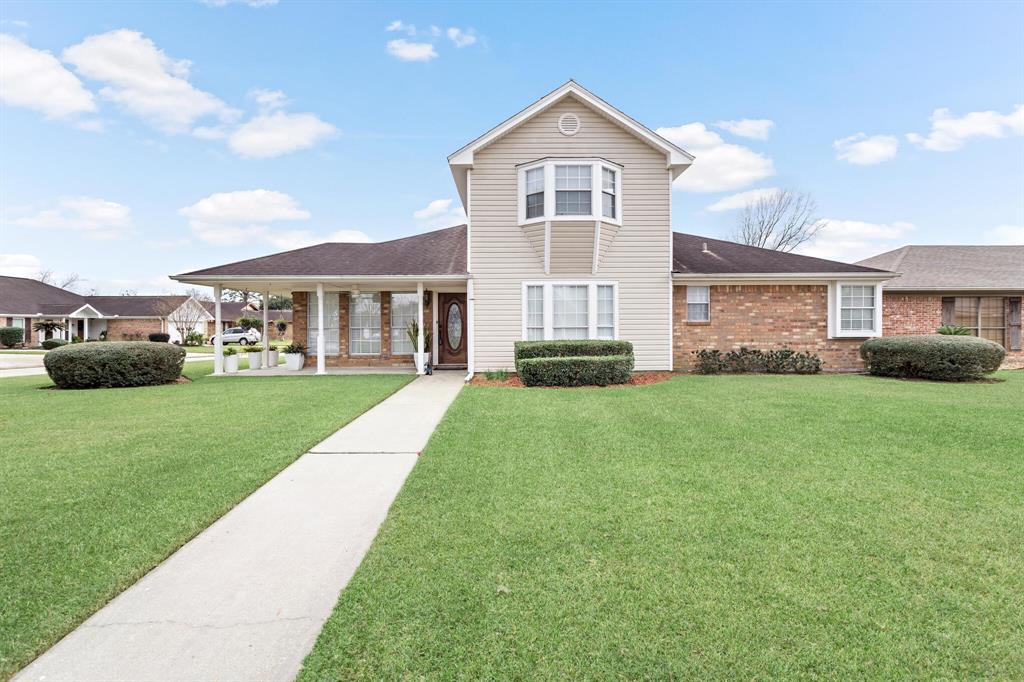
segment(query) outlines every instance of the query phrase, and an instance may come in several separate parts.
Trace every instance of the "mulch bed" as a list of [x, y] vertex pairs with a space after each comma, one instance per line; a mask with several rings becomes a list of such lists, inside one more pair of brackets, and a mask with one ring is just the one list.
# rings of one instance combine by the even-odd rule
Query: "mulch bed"
[[[621, 388], [658, 383], [671, 379], [678, 374], [668, 371], [648, 371], [644, 372], [633, 372], [630, 383], [612, 385], [605, 387], [592, 386], [583, 388]], [[514, 388], [526, 388], [519, 379], [517, 375], [511, 374], [505, 380], [489, 379], [483, 374], [478, 374], [471, 380], [471, 385], [480, 386]], [[546, 388], [564, 388], [562, 387], [542, 387]]]

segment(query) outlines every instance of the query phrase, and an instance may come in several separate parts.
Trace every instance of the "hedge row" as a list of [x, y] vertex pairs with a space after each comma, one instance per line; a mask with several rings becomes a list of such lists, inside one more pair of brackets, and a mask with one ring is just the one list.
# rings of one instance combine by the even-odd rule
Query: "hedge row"
[[786, 373], [813, 374], [821, 371], [823, 361], [816, 355], [809, 352], [798, 352], [791, 349], [764, 350], [742, 348], [724, 353], [714, 349], [704, 349], [693, 352], [696, 357], [696, 372], [702, 374], [737, 373], [757, 373], [780, 374]]
[[6, 347], [11, 347], [23, 343], [24, 339], [24, 329], [19, 327], [8, 327], [0, 327], [0, 344]]
[[996, 342], [972, 336], [936, 335], [879, 337], [865, 341], [860, 348], [860, 354], [872, 375], [906, 378], [922, 378], [943, 381], [962, 381], [977, 380], [998, 369], [1005, 356], [1005, 349]]
[[523, 359], [516, 365], [520, 380], [526, 386], [562, 386], [567, 387], [593, 385], [602, 386], [629, 383], [634, 364], [633, 355], [624, 355], [583, 356], [567, 357], [540, 357]]
[[66, 345], [68, 342], [61, 339], [47, 339], [40, 344], [43, 349], [50, 350]]
[[515, 359], [517, 363], [521, 360], [531, 358], [556, 357], [607, 356], [633, 355], [633, 347], [631, 343], [626, 341], [606, 340], [560, 340], [556, 341], [518, 341], [514, 343]]
[[59, 388], [131, 387], [164, 384], [174, 381], [180, 377], [186, 354], [186, 349], [171, 344], [144, 342], [100, 343], [66, 345], [47, 353], [44, 358], [44, 365], [51, 379]]

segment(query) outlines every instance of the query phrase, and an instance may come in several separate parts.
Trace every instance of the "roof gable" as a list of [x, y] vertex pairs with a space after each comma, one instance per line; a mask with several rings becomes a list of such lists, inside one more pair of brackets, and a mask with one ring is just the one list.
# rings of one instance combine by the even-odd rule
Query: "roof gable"
[[979, 245], [909, 245], [859, 261], [859, 265], [883, 268], [902, 273], [900, 277], [885, 286], [893, 290], [1024, 290], [1024, 245], [989, 246]]
[[695, 235], [673, 232], [673, 273], [683, 275], [785, 275], [842, 274], [887, 276], [892, 274], [885, 270], [768, 249]]
[[673, 171], [673, 177], [679, 176], [696, 158], [681, 148], [611, 105], [574, 81], [569, 81], [470, 142], [448, 157], [449, 164], [464, 206], [468, 205], [466, 171], [473, 166], [474, 153], [485, 147], [535, 116], [568, 97], [573, 97], [588, 107], [616, 123], [653, 147], [666, 154], [667, 162], [666, 167]]

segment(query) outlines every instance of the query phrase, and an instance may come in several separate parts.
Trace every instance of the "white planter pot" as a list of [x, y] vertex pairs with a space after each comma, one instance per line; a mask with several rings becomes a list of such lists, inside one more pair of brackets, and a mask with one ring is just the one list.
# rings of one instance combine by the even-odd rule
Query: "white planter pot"
[[415, 360], [417, 364], [417, 367], [423, 366], [431, 361], [431, 355], [430, 351], [422, 354], [422, 361], [419, 353], [414, 353]]
[[247, 352], [247, 355], [250, 369], [262, 369], [262, 351], [257, 351], [255, 352]]
[[279, 360], [279, 350], [270, 350], [268, 353], [268, 368], [273, 368], [278, 366]]
[[233, 374], [238, 372], [239, 367], [238, 363], [239, 359], [237, 355], [224, 356], [224, 370], [226, 373]]
[[285, 353], [284, 356], [286, 369], [290, 371], [296, 371], [302, 369], [304, 362], [304, 354], [300, 353]]

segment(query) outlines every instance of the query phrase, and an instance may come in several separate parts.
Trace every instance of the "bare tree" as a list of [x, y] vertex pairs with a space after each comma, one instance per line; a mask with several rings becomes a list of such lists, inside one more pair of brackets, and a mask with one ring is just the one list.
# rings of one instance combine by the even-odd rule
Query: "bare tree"
[[39, 272], [35, 279], [45, 284], [68, 290], [74, 291], [77, 285], [81, 282], [81, 276], [77, 273], [71, 273], [59, 276], [51, 269], [47, 269]]
[[177, 306], [175, 299], [164, 299], [157, 304], [157, 313], [176, 328], [181, 337], [181, 343], [185, 343], [190, 332], [195, 331], [206, 318], [207, 313], [204, 307], [196, 301], [189, 299]]
[[135, 289], [127, 288], [122, 288], [119, 293], [120, 296], [137, 296], [139, 292]]
[[733, 237], [735, 241], [745, 244], [789, 253], [802, 244], [810, 240], [825, 226], [826, 222], [818, 217], [816, 202], [808, 193], [783, 189], [747, 203], [743, 209]]
[[198, 301], [203, 302], [212, 301], [213, 299], [211, 293], [204, 288], [192, 287], [185, 290], [185, 294], [193, 298]]

